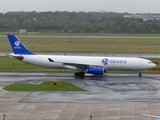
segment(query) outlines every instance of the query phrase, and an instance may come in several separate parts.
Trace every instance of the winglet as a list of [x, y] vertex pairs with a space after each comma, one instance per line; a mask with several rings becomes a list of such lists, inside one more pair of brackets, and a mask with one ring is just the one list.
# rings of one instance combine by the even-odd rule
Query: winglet
[[29, 55], [35, 55], [35, 54], [29, 51], [25, 46], [26, 45], [22, 45], [24, 44], [14, 35], [7, 35], [11, 46], [14, 53], [15, 54]]

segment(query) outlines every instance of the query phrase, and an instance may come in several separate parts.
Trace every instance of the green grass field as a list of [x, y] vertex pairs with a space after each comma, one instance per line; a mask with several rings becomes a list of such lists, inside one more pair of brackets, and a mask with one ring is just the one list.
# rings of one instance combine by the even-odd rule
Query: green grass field
[[[50, 82], [44, 82], [41, 84], [36, 85], [38, 84], [12, 84], [5, 87], [4, 88], [5, 90], [12, 91], [87, 91], [83, 89], [73, 85], [73, 84], [66, 82], [61, 82], [60, 81], [61, 85], [50, 85]], [[56, 82], [55, 82], [53, 83], [58, 83]]]
[[[17, 37], [26, 45], [29, 50], [33, 52], [52, 53], [110, 53], [133, 54], [159, 54], [160, 52], [159, 45], [160, 47], [160, 38], [65, 38], [45, 37]], [[8, 41], [7, 37], [0, 37], [0, 52], [12, 52], [11, 48]]]

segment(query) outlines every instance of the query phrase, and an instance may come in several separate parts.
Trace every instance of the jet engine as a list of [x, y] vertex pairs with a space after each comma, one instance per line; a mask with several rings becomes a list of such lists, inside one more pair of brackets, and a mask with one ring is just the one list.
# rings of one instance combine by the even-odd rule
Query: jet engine
[[104, 68], [100, 67], [91, 67], [93, 68], [89, 68], [85, 71], [88, 73], [98, 75], [104, 75], [102, 74], [106, 72]]

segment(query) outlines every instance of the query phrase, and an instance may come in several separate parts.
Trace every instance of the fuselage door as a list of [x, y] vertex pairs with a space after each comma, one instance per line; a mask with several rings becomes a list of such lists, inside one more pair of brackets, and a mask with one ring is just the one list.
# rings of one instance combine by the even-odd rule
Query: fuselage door
[[143, 60], [139, 60], [138, 65], [139, 70], [140, 69], [144, 67], [144, 63]]
[[139, 64], [140, 62], [140, 66], [144, 66], [144, 61], [142, 60], [140, 60]]

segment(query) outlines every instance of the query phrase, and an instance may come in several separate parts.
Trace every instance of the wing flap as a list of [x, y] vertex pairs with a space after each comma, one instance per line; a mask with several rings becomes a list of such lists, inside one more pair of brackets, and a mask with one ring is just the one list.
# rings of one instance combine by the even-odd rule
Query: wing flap
[[82, 64], [72, 63], [63, 63], [64, 65], [68, 65], [78, 67], [83, 67], [87, 68], [91, 66], [91, 65], [86, 64]]

